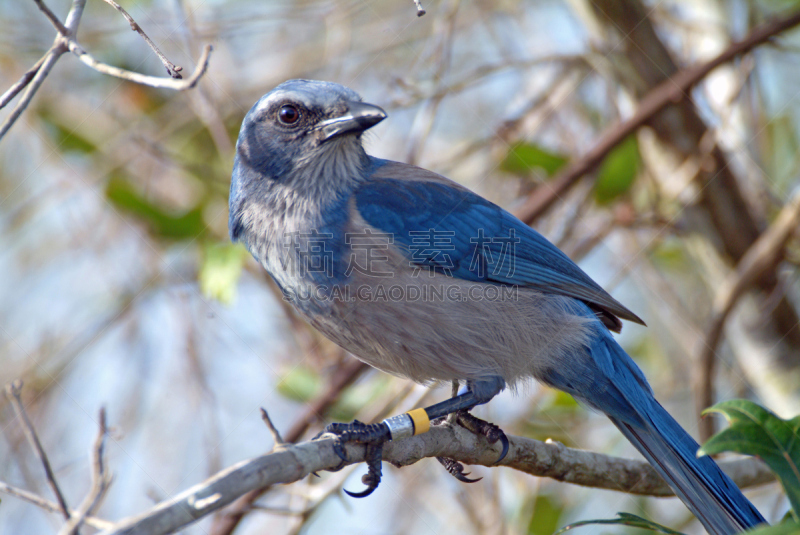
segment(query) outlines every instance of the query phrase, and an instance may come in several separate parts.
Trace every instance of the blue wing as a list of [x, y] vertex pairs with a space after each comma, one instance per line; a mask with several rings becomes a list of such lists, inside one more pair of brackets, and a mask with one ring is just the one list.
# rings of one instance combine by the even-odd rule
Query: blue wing
[[355, 191], [356, 210], [368, 224], [384, 232], [393, 234], [396, 246], [405, 251], [412, 264], [442, 272], [454, 277], [472, 281], [521, 286], [580, 299], [605, 316], [606, 324], [615, 331], [622, 327], [617, 317], [644, 324], [642, 320], [608, 294], [561, 251], [540, 234], [503, 209], [476, 194], [441, 176], [417, 167], [396, 162], [377, 162], [373, 176]]

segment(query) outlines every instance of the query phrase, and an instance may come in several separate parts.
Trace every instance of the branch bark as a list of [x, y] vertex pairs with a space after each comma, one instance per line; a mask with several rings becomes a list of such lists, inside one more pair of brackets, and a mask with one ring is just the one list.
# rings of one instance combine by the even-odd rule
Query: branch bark
[[596, 168], [613, 148], [668, 106], [679, 102], [688, 97], [688, 91], [716, 68], [748, 52], [776, 35], [800, 24], [800, 10], [786, 17], [769, 22], [754, 30], [742, 41], [732, 44], [727, 50], [708, 62], [682, 70], [665, 80], [647, 94], [640, 102], [636, 112], [630, 119], [612, 126], [603, 133], [593, 148], [585, 155], [572, 163], [552, 180], [538, 187], [515, 212], [516, 216], [528, 224], [538, 219], [573, 186], [586, 174]]
[[[364, 447], [347, 445], [346, 450], [349, 462], [343, 463], [334, 452], [332, 438], [319, 439], [295, 445], [283, 445], [266, 455], [239, 463], [137, 516], [121, 520], [111, 529], [104, 531], [102, 535], [154, 535], [171, 533], [228, 504], [244, 493], [271, 485], [292, 483], [316, 471], [338, 469], [364, 460]], [[672, 496], [671, 490], [647, 462], [619, 458], [569, 448], [559, 443], [547, 443], [525, 438], [509, 436], [510, 447], [508, 454], [501, 464], [533, 475], [547, 477], [574, 484], [650, 496]], [[442, 456], [466, 463], [492, 467], [500, 452], [500, 448], [458, 426], [443, 425], [435, 426], [426, 434], [385, 444], [383, 458], [396, 466], [410, 465], [424, 458]], [[720, 464], [741, 488], [772, 482], [775, 478], [765, 465], [754, 459], [745, 459]]]
[[761, 280], [764, 274], [773, 272], [784, 257], [785, 248], [789, 240], [800, 229], [800, 192], [785, 205], [774, 222], [753, 244], [737, 265], [736, 269], [723, 283], [715, 300], [714, 313], [696, 361], [697, 369], [694, 375], [699, 384], [694, 388], [697, 393], [696, 401], [696, 409], [699, 414], [708, 407], [714, 404], [714, 387], [713, 383], [716, 360], [716, 350], [721, 338], [726, 321], [741, 296]]

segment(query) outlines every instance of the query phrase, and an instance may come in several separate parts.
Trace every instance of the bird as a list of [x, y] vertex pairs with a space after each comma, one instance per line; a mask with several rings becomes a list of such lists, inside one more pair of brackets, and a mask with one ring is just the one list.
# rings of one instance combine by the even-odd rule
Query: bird
[[[333, 82], [297, 79], [284, 82], [261, 97], [245, 115], [238, 137], [229, 198], [229, 230], [232, 241], [241, 242], [272, 277], [284, 297], [315, 329], [362, 361], [382, 371], [424, 384], [458, 382], [463, 388], [454, 398], [373, 424], [336, 422], [326, 428], [337, 436], [337, 452], [344, 460], [343, 441], [367, 444], [368, 488], [357, 496], [369, 495], [380, 482], [381, 444], [428, 430], [431, 420], [452, 413], [461, 414], [530, 379], [568, 393], [585, 406], [604, 413], [665, 480], [712, 535], [734, 534], [766, 521], [711, 457], [697, 457], [698, 444], [656, 400], [644, 374], [610, 334], [621, 330], [623, 320], [644, 324], [638, 316], [612, 297], [551, 242], [504, 209], [450, 179], [416, 166], [369, 156], [363, 146], [363, 133], [388, 117], [381, 107], [365, 102], [354, 90]], [[503, 456], [509, 443], [500, 429], [485, 422], [503, 442]]]

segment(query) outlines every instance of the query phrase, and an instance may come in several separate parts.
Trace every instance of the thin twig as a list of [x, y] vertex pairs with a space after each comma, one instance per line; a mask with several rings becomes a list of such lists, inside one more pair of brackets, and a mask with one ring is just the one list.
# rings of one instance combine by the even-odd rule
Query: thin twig
[[113, 0], [104, 0], [105, 2], [113, 7], [123, 15], [129, 23], [132, 30], [140, 34], [147, 44], [160, 59], [170, 77], [176, 79], [181, 79], [182, 75], [180, 73], [183, 69], [183, 67], [175, 65], [162, 53], [151, 39], [147, 35], [135, 20], [131, 16], [128, 12]]
[[[37, 506], [49, 512], [61, 514], [61, 509], [57, 503], [43, 498], [31, 492], [8, 484], [4, 482], [0, 481], [0, 492], [10, 495]], [[84, 520], [85, 524], [100, 530], [104, 530], [111, 529], [115, 523], [95, 517], [87, 516]], [[70, 514], [74, 514], [73, 510]]]
[[37, 6], [45, 15], [55, 27], [60, 35], [64, 36], [68, 36], [70, 32], [53, 12], [44, 4], [42, 0], [34, 0]]
[[31, 80], [24, 94], [16, 106], [0, 126], [0, 141], [11, 127], [21, 115], [27, 107], [35, 94], [59, 58], [63, 55], [65, 51], [55, 45], [47, 54], [39, 69]]
[[[285, 440], [289, 443], [297, 442], [311, 424], [319, 420], [335, 402], [339, 397], [342, 391], [362, 375], [370, 367], [356, 359], [350, 358], [343, 362], [329, 383], [328, 389], [311, 403], [287, 433]], [[214, 535], [230, 535], [244, 516], [251, 508], [253, 504], [268, 488], [258, 488], [245, 494], [238, 499], [227, 509], [216, 517], [209, 531]]]
[[102, 500], [111, 482], [110, 474], [107, 472], [104, 460], [104, 449], [107, 432], [106, 415], [105, 408], [101, 407], [98, 417], [98, 433], [92, 448], [92, 486], [88, 494], [69, 521], [59, 530], [59, 535], [75, 535], [88, 516], [94, 512]]
[[123, 69], [100, 62], [83, 49], [75, 40], [69, 39], [67, 45], [70, 51], [77, 56], [80, 61], [100, 73], [156, 88], [162, 88], [183, 91], [194, 87], [207, 70], [210, 54], [213, 48], [210, 44], [205, 45], [202, 54], [194, 71], [188, 79], [179, 80], [168, 78], [145, 75]]
[[[124, 519], [103, 535], [122, 535], [171, 533], [230, 503], [243, 493], [275, 484], [296, 482], [314, 471], [339, 468], [343, 462], [334, 451], [333, 439], [321, 439], [284, 447], [272, 453], [239, 463], [135, 517]], [[672, 496], [672, 490], [647, 462], [620, 458], [570, 448], [555, 442], [546, 443], [521, 437], [509, 436], [510, 449], [501, 464], [533, 475], [550, 477], [563, 482], [642, 495], [659, 496]], [[383, 459], [397, 466], [410, 465], [424, 458], [442, 456], [466, 463], [490, 466], [497, 460], [500, 444], [490, 445], [486, 440], [458, 426], [442, 425], [432, 427], [428, 433], [385, 444]], [[722, 467], [741, 488], [774, 481], [774, 475], [763, 463], [753, 458], [722, 463]], [[349, 445], [345, 446], [348, 465], [364, 461], [364, 447]]]
[[[800, 192], [786, 204], [769, 228], [763, 232], [747, 251], [734, 270], [722, 284], [714, 303], [714, 315], [707, 330], [696, 362], [697, 366], [695, 391], [696, 409], [699, 417], [703, 411], [714, 403], [714, 381], [716, 361], [716, 349], [721, 339], [726, 321], [741, 296], [750, 288], [759, 281], [764, 273], [773, 271], [782, 259], [787, 242], [800, 226]], [[699, 436], [702, 441], [708, 440], [714, 433], [714, 422], [709, 418], [699, 418]]]
[[23, 74], [21, 78], [6, 91], [0, 98], [0, 110], [4, 107], [23, 89], [29, 84], [41, 67], [49, 53], [49, 52], [43, 56], [27, 71]]
[[193, 88], [206, 72], [212, 48], [210, 44], [205, 46], [198, 64], [189, 79], [183, 80], [178, 72], [183, 68], [173, 64], [163, 55], [124, 9], [111, 0], [104, 0], [122, 12], [133, 29], [139, 32], [165, 65], [171, 78], [166, 78], [144, 75], [102, 63], [93, 57], [80, 46], [75, 37], [84, 9], [86, 0], [74, 0], [66, 19], [66, 23], [62, 25], [51, 11], [43, 4], [42, 0], [34, 0], [40, 8], [56, 27], [59, 33], [47, 54], [41, 59], [16, 83], [0, 97], [0, 109], [9, 103], [23, 88], [27, 88], [20, 101], [0, 126], [0, 141], [25, 110], [44, 80], [60, 57], [69, 50], [85, 64], [100, 73], [156, 88], [164, 88], [180, 91]]
[[279, 446], [285, 444], [279, 432], [271, 420], [266, 410], [262, 407], [260, 410], [262, 419], [267, 426], [272, 436], [275, 446]]
[[62, 514], [68, 521], [70, 517], [69, 509], [57, 482], [49, 461], [36, 432], [24, 409], [20, 396], [20, 392], [23, 385], [22, 381], [18, 379], [5, 386], [5, 390], [7, 398], [12, 405], [27, 438], [44, 468], [46, 478], [56, 498]]
[[648, 93], [641, 101], [634, 115], [626, 121], [613, 125], [605, 131], [592, 149], [582, 157], [572, 163], [555, 178], [538, 187], [515, 212], [520, 219], [529, 224], [536, 220], [570, 189], [581, 178], [596, 167], [613, 148], [667, 106], [687, 98], [689, 90], [716, 68], [728, 62], [762, 44], [776, 35], [800, 24], [800, 10], [784, 18], [774, 20], [755, 29], [744, 39], [731, 45], [719, 55], [708, 62], [684, 69], [660, 84]]
[[426, 10], [421, 6], [421, 4], [420, 0], [414, 0], [414, 3], [417, 10], [417, 16], [420, 17], [424, 16], [426, 14]]

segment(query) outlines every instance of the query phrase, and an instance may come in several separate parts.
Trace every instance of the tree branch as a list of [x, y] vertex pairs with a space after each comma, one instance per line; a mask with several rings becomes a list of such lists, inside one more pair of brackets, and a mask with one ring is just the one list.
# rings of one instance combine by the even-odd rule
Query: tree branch
[[122, 13], [128, 21], [132, 29], [138, 32], [153, 50], [165, 66], [171, 78], [159, 77], [144, 75], [123, 69], [100, 62], [82, 48], [75, 37], [84, 9], [86, 0], [74, 0], [64, 25], [41, 0], [33, 0], [56, 28], [58, 33], [50, 50], [10, 88], [0, 98], [0, 109], [6, 105], [27, 86], [25, 93], [14, 109], [0, 126], [0, 141], [25, 110], [44, 80], [60, 57], [68, 51], [76, 55], [78, 59], [91, 68], [103, 74], [156, 88], [163, 88], [181, 91], [195, 87], [199, 80], [206, 72], [212, 47], [210, 44], [205, 46], [195, 70], [188, 79], [182, 81], [179, 72], [183, 68], [173, 64], [155, 45], [127, 12], [112, 0], [104, 0]]
[[[43, 498], [35, 494], [0, 481], [0, 492], [13, 496], [28, 502], [50, 512], [61, 514], [62, 512], [59, 504]], [[83, 519], [85, 523], [99, 530], [108, 529], [112, 529], [114, 525], [112, 522], [94, 517], [88, 516]], [[76, 514], [75, 510], [70, 512], [71, 515]]]
[[174, 64], [161, 52], [155, 44], [126, 10], [113, 0], [103, 0], [120, 12], [130, 25], [132, 30], [138, 33], [145, 41], [159, 58], [167, 71], [171, 78], [178, 79], [182, 78], [181, 72], [183, 68]]
[[210, 44], [205, 45], [200, 59], [192, 75], [187, 79], [183, 80], [145, 75], [123, 69], [100, 62], [83, 49], [78, 42], [73, 39], [67, 39], [66, 43], [70, 51], [77, 56], [81, 62], [100, 73], [156, 88], [162, 88], [180, 91], [193, 88], [207, 70], [210, 54], [213, 48]]
[[[285, 442], [292, 443], [298, 441], [312, 423], [320, 419], [336, 401], [342, 392], [365, 372], [370, 367], [354, 358], [347, 358], [341, 365], [329, 382], [327, 390], [310, 403], [306, 410], [290, 429], [286, 435]], [[244, 494], [238, 499], [226, 510], [217, 515], [213, 522], [210, 531], [213, 535], [226, 535], [231, 534], [247, 512], [251, 510], [254, 502], [269, 488], [261, 487]]]
[[800, 24], [800, 10], [786, 17], [769, 22], [752, 31], [743, 41], [735, 42], [719, 55], [706, 63], [687, 68], [679, 72], [650, 91], [641, 101], [635, 114], [628, 120], [609, 127], [600, 137], [594, 147], [582, 157], [570, 164], [567, 169], [550, 181], [539, 186], [515, 212], [515, 215], [529, 225], [545, 212], [587, 173], [593, 170], [614, 147], [669, 105], [680, 101], [688, 96], [688, 91], [716, 68], [751, 50], [776, 35]]
[[25, 434], [25, 435], [44, 468], [46, 478], [57, 500], [61, 512], [66, 520], [70, 520], [70, 515], [68, 506], [57, 482], [48, 458], [43, 448], [36, 432], [32, 424], [25, 411], [21, 400], [20, 393], [22, 386], [22, 381], [17, 380], [7, 385], [5, 389], [7, 398], [12, 405]]
[[105, 408], [101, 408], [98, 416], [99, 426], [98, 433], [92, 449], [92, 486], [88, 494], [76, 511], [60, 530], [58, 535], [77, 535], [81, 526], [100, 504], [111, 482], [111, 477], [105, 465], [104, 454], [105, 440], [108, 433], [107, 429]]
[[[713, 384], [716, 350], [721, 338], [726, 321], [741, 296], [762, 278], [764, 273], [773, 271], [783, 258], [786, 245], [790, 238], [800, 227], [800, 192], [786, 204], [769, 228], [755, 241], [742, 258], [735, 269], [722, 284], [714, 303], [714, 314], [696, 360], [697, 369], [695, 375], [699, 384], [695, 385], [696, 399], [696, 408], [698, 415], [714, 403], [714, 389]], [[713, 428], [708, 419], [701, 419], [699, 429], [701, 440], [707, 440], [713, 433]]]
[[[344, 466], [364, 461], [364, 447], [345, 445], [349, 462], [343, 463], [333, 451], [333, 439], [325, 438], [295, 445], [284, 445], [265, 455], [236, 464], [140, 515], [122, 520], [102, 535], [164, 534], [178, 530], [230, 503], [242, 494], [271, 485], [292, 483], [316, 471], [338, 469]], [[501, 464], [533, 475], [550, 477], [564, 482], [643, 495], [671, 496], [671, 490], [646, 461], [628, 460], [569, 448], [559, 443], [546, 443], [530, 439], [509, 436], [510, 446], [508, 454]], [[442, 456], [466, 463], [492, 466], [499, 455], [500, 445], [490, 445], [483, 437], [479, 437], [458, 426], [446, 424], [433, 427], [427, 434], [385, 444], [383, 458], [396, 466], [410, 465], [424, 458]], [[723, 469], [742, 487], [772, 482], [775, 478], [765, 465], [754, 459], [746, 459], [722, 464]]]

